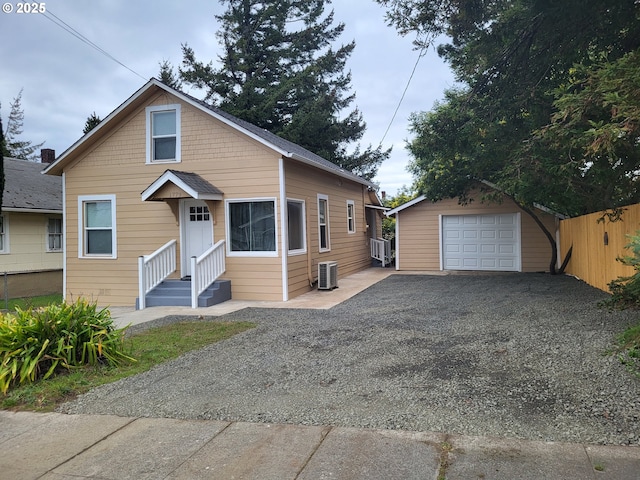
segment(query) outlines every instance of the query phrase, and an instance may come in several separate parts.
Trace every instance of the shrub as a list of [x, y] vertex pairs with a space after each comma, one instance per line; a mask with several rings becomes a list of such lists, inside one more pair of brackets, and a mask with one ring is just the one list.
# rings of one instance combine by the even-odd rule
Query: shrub
[[633, 275], [625, 277], [620, 277], [607, 284], [612, 294], [609, 299], [600, 302], [600, 306], [615, 309], [640, 308], [640, 230], [634, 235], [629, 236], [630, 241], [624, 248], [631, 250], [631, 255], [620, 257], [617, 260], [626, 265], [633, 267], [635, 271]]
[[80, 299], [71, 304], [65, 303], [54, 304], [39, 308], [16, 309], [15, 313], [0, 314], [0, 389], [5, 395], [12, 384], [20, 384], [46, 378], [61, 370], [68, 370], [78, 366], [102, 364], [117, 365], [124, 361], [135, 361], [124, 352], [124, 333], [126, 329], [115, 329], [108, 309], [98, 310], [96, 304]]

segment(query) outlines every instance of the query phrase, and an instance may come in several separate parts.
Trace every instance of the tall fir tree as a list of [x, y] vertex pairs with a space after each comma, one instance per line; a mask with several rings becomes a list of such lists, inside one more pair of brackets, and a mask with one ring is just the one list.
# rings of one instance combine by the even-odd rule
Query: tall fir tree
[[173, 65], [168, 60], [164, 60], [159, 63], [160, 68], [159, 75], [159, 80], [163, 83], [175, 89], [180, 90], [182, 86], [179, 71], [177, 74], [174, 72]]
[[34, 144], [30, 141], [19, 140], [18, 137], [23, 133], [24, 113], [21, 106], [22, 88], [19, 93], [10, 106], [10, 112], [8, 117], [6, 129], [3, 131], [4, 139], [4, 144], [3, 151], [5, 156], [15, 158], [31, 161], [38, 161], [38, 152], [44, 143]]
[[100, 118], [94, 111], [87, 119], [85, 123], [85, 125], [83, 129], [83, 134], [87, 134], [88, 133], [101, 123], [102, 120]]
[[183, 66], [180, 70], [180, 76], [185, 83], [205, 89], [208, 99], [225, 111], [300, 145], [342, 167], [369, 179], [374, 177], [381, 162], [389, 156], [390, 150], [369, 147], [362, 151], [357, 143], [365, 133], [366, 125], [358, 108], [348, 111], [356, 96], [350, 92], [351, 74], [345, 71], [347, 61], [356, 46], [354, 41], [334, 49], [333, 44], [343, 32], [345, 26], [342, 22], [334, 26], [334, 12], [324, 13], [329, 0], [278, 0], [271, 2], [255, 0], [219, 0], [228, 7], [224, 14], [215, 17], [221, 24], [217, 36], [223, 48], [219, 67], [196, 60], [194, 50], [183, 44]]

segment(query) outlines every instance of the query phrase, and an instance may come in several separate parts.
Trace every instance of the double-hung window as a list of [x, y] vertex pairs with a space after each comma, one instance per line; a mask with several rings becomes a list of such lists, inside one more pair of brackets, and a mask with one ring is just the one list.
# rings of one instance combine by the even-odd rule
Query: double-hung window
[[275, 199], [250, 199], [246, 200], [227, 200], [228, 232], [229, 243], [228, 250], [230, 255], [237, 254], [241, 255], [270, 256], [277, 253], [276, 239]]
[[355, 233], [356, 229], [355, 224], [355, 202], [352, 200], [347, 200], [347, 230], [349, 234]]
[[63, 227], [61, 218], [48, 218], [47, 241], [47, 251], [52, 252], [58, 252], [62, 250]]
[[287, 216], [288, 238], [288, 248], [289, 254], [305, 253], [306, 249], [305, 209], [305, 202], [301, 200], [297, 200], [287, 199]]
[[328, 201], [328, 196], [320, 194], [318, 194], [318, 217], [319, 239], [319, 251], [321, 252], [330, 250], [329, 214]]
[[180, 162], [181, 156], [181, 142], [180, 138], [181, 112], [180, 104], [153, 106], [146, 108], [147, 134], [147, 163], [157, 163]]
[[9, 253], [8, 231], [7, 224], [7, 217], [3, 215], [0, 215], [0, 254]]
[[79, 230], [80, 234], [79, 245], [79, 256], [84, 257], [117, 258], [116, 237], [116, 208], [115, 195], [97, 195], [95, 196], [78, 196], [79, 223]]

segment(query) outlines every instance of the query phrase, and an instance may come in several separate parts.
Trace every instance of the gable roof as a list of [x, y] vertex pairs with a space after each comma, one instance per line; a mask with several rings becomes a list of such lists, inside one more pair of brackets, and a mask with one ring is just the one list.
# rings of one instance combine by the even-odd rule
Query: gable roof
[[44, 164], [12, 158], [4, 158], [5, 187], [2, 199], [2, 211], [15, 211], [45, 213], [62, 213], [62, 183], [61, 178], [42, 175]]
[[[387, 216], [391, 216], [401, 211], [428, 199], [423, 195], [421, 195], [385, 213]], [[535, 202], [534, 207], [537, 209], [549, 214], [557, 217], [561, 219], [568, 218], [563, 215]], [[495, 190], [500, 191], [496, 186], [487, 182], [481, 182], [492, 188], [497, 189]], [[436, 201], [431, 203], [437, 203]]]
[[141, 105], [152, 95], [160, 89], [175, 96], [240, 132], [254, 139], [277, 152], [283, 156], [299, 162], [304, 163], [367, 186], [377, 190], [377, 185], [359, 176], [354, 174], [294, 143], [284, 139], [266, 130], [240, 119], [188, 94], [169, 87], [153, 77], [128, 99], [111, 113], [96, 127], [80, 139], [59, 156], [43, 173], [54, 175], [61, 175], [63, 168], [79, 154], [89, 148], [109, 127], [112, 122], [125, 115], [129, 108]]
[[166, 170], [163, 174], [150, 185], [142, 194], [142, 200], [145, 201], [149, 199], [159, 190], [168, 183], [172, 183], [181, 189], [193, 198], [203, 200], [221, 200], [223, 192], [197, 174], [189, 172], [170, 170]]

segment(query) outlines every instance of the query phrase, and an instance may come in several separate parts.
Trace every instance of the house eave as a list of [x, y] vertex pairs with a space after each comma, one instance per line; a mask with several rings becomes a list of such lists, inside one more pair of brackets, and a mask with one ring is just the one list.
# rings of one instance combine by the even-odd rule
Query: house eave
[[2, 207], [2, 212], [26, 213], [54, 214], [63, 214], [63, 210], [49, 209], [28, 208], [12, 207]]

